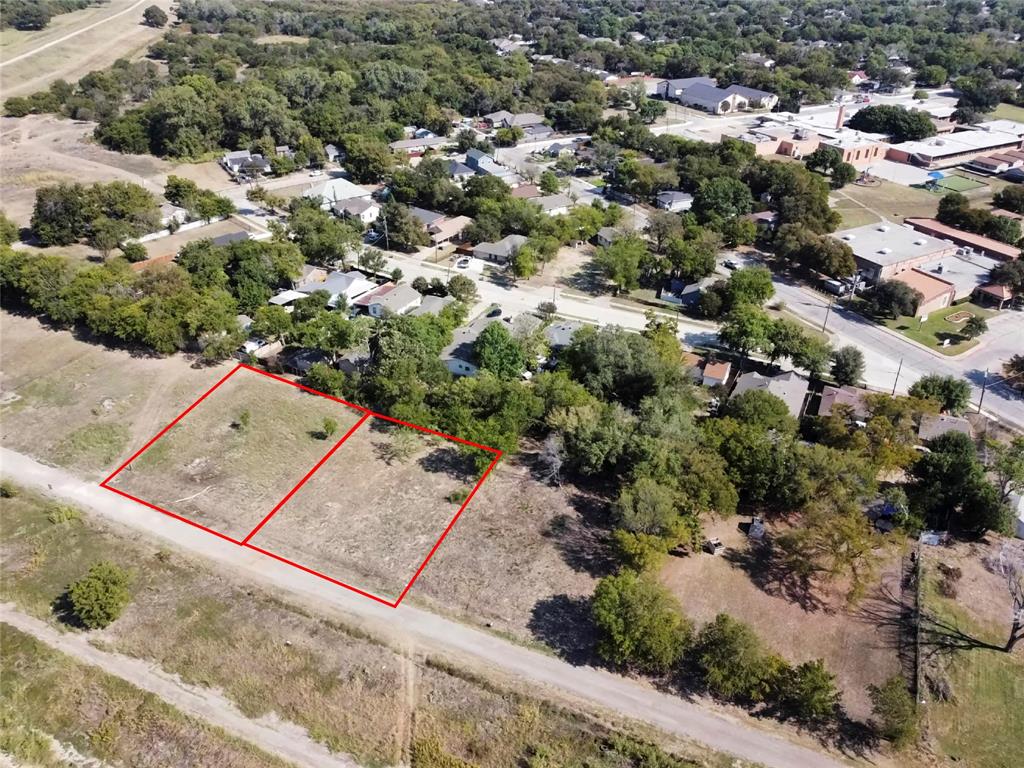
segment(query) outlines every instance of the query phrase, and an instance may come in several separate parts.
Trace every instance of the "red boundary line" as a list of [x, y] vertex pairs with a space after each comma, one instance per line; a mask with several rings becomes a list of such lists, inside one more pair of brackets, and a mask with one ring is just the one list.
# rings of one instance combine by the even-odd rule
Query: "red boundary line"
[[370, 413], [366, 412], [320, 460], [275, 506], [245, 537], [241, 543], [246, 544], [292, 497], [329, 459], [342, 445], [355, 432], [370, 418]]
[[[501, 450], [382, 414], [243, 363], [239, 363], [101, 482], [99, 486], [123, 497], [234, 544], [245, 547], [389, 607], [397, 609], [486, 479], [503, 455]], [[393, 602], [249, 543], [251, 539], [370, 417], [378, 418], [494, 454], [494, 458], [480, 477], [467, 497], [397, 598]], [[345, 434], [260, 522], [245, 538], [241, 541], [109, 485], [110, 481], [150, 447], [240, 369], [245, 369], [360, 411], [363, 415]]]

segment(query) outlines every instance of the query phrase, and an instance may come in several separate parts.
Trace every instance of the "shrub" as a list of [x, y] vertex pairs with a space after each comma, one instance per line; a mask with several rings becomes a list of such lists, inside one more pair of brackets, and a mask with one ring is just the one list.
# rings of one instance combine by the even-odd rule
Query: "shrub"
[[466, 488], [460, 488], [449, 493], [446, 498], [450, 503], [457, 504], [462, 504], [468, 497], [471, 491]]
[[79, 510], [69, 505], [53, 504], [48, 509], [47, 519], [50, 523], [57, 524], [62, 524], [77, 521], [81, 519], [81, 514]]
[[19, 491], [15, 485], [9, 480], [0, 481], [0, 498], [13, 498], [17, 496]]
[[132, 578], [127, 571], [112, 563], [104, 561], [92, 565], [85, 576], [72, 584], [68, 592], [68, 597], [75, 616], [89, 629], [102, 629], [117, 619], [130, 601], [131, 596], [128, 588]]
[[892, 742], [895, 747], [901, 748], [916, 739], [918, 731], [918, 715], [915, 702], [902, 678], [898, 676], [892, 676], [881, 687], [872, 685], [867, 687], [872, 704], [872, 712], [878, 719], [876, 727], [880, 735]]

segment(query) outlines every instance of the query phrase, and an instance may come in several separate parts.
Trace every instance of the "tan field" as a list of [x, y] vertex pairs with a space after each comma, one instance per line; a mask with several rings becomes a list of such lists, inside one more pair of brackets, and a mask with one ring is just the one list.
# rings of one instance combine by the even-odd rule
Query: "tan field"
[[54, 16], [46, 28], [38, 31], [3, 30], [0, 34], [2, 49], [0, 76], [5, 97], [26, 95], [45, 89], [58, 78], [72, 83], [90, 72], [106, 68], [120, 58], [139, 59], [149, 46], [167, 30], [142, 25], [143, 10], [151, 4], [160, 7], [174, 20], [170, 10], [173, 0], [109, 0], [105, 3], [74, 12]]

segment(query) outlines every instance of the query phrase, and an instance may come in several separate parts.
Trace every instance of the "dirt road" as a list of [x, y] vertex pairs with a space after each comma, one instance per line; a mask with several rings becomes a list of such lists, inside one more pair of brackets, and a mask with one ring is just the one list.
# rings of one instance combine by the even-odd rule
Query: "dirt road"
[[304, 728], [266, 716], [257, 720], [246, 717], [228, 700], [214, 690], [184, 684], [176, 675], [170, 675], [148, 663], [117, 653], [102, 651], [90, 644], [87, 635], [60, 632], [44, 622], [20, 612], [10, 603], [0, 604], [0, 620], [80, 662], [96, 667], [158, 697], [186, 714], [221, 728], [233, 735], [287, 761], [303, 766], [331, 766], [335, 768], [358, 768], [358, 764], [346, 756], [331, 753], [322, 745], [311, 740]]
[[398, 644], [409, 643], [486, 667], [530, 685], [535, 694], [575, 700], [581, 704], [651, 724], [676, 737], [682, 737], [756, 763], [777, 768], [837, 768], [845, 763], [810, 746], [803, 746], [756, 727], [753, 722], [729, 717], [598, 668], [572, 666], [568, 663], [407, 604], [394, 609], [373, 602], [296, 569], [230, 543], [117, 496], [61, 469], [47, 466], [7, 448], [0, 448], [0, 466], [5, 476], [75, 504], [116, 523], [129, 526], [211, 560], [241, 577], [271, 588], [286, 590], [308, 603], [315, 602], [323, 610], [342, 613], [365, 628]]

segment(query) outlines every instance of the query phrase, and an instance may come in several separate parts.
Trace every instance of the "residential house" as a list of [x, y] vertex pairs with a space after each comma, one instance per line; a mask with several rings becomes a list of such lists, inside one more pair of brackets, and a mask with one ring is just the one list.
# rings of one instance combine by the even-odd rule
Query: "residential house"
[[289, 313], [292, 309], [291, 304], [295, 301], [306, 297], [308, 293], [295, 290], [283, 290], [269, 299], [268, 303], [272, 305], [284, 307]]
[[409, 209], [410, 214], [423, 225], [424, 229], [429, 230], [432, 225], [446, 218], [442, 213], [431, 211], [414, 206], [410, 206]]
[[424, 295], [421, 299], [420, 305], [412, 309], [408, 314], [411, 316], [418, 316], [426, 314], [430, 314], [437, 315], [447, 306], [457, 300], [453, 297], [448, 295], [443, 297], [431, 295]]
[[533, 199], [541, 197], [542, 194], [538, 186], [534, 184], [522, 184], [512, 189], [511, 196], [515, 198], [528, 199]]
[[338, 162], [341, 155], [341, 152], [337, 146], [333, 144], [328, 144], [324, 146], [325, 155], [328, 162], [334, 163]]
[[285, 158], [294, 159], [296, 152], [288, 145], [275, 146], [275, 156]]
[[257, 177], [261, 175], [269, 174], [272, 170], [269, 161], [259, 154], [253, 154], [248, 149], [227, 153], [222, 157], [220, 163], [232, 176], [238, 176]]
[[666, 190], [657, 194], [655, 202], [658, 208], [674, 213], [678, 213], [690, 210], [693, 203], [693, 196], [687, 193], [676, 190]]
[[515, 172], [509, 168], [499, 163], [490, 155], [478, 149], [470, 149], [466, 155], [466, 165], [473, 169], [477, 175], [485, 175], [496, 176], [511, 186], [517, 178]]
[[695, 85], [704, 85], [713, 87], [718, 83], [715, 79], [707, 77], [693, 77], [689, 78], [681, 78], [664, 80], [659, 82], [657, 86], [656, 94], [666, 100], [679, 101], [683, 93], [689, 88]]
[[457, 160], [450, 160], [448, 164], [448, 174], [454, 183], [460, 186], [466, 181], [476, 175], [476, 171], [469, 166]]
[[850, 386], [835, 387], [830, 385], [823, 386], [817, 416], [829, 416], [836, 405], [848, 406], [856, 418], [865, 420], [869, 415], [864, 397], [871, 393], [867, 390]]
[[330, 210], [334, 204], [341, 203], [357, 199], [371, 200], [371, 191], [342, 177], [333, 177], [324, 181], [311, 185], [302, 195], [307, 198], [320, 198], [322, 210]]
[[187, 210], [169, 203], [163, 203], [160, 207], [160, 220], [163, 227], [168, 227], [180, 225], [187, 222], [189, 215]]
[[732, 393], [733, 398], [748, 391], [757, 390], [767, 391], [783, 400], [792, 416], [799, 419], [803, 411], [804, 401], [807, 395], [809, 384], [807, 379], [794, 372], [790, 371], [772, 376], [766, 376], [756, 372], [750, 372], [742, 374], [737, 381]]
[[741, 53], [738, 58], [743, 63], [758, 67], [770, 69], [775, 66], [776, 60], [764, 54], [758, 53]]
[[555, 133], [555, 129], [549, 125], [542, 123], [535, 123], [523, 127], [524, 139], [531, 141], [542, 141], [551, 138]]
[[545, 214], [549, 216], [555, 216], [567, 213], [574, 204], [572, 198], [565, 194], [557, 194], [539, 197], [534, 199], [533, 202], [538, 205]]
[[354, 300], [377, 287], [375, 283], [366, 279], [362, 273], [353, 269], [348, 272], [335, 271], [330, 273], [322, 280], [308, 280], [297, 285], [295, 290], [303, 294], [308, 295], [318, 291], [326, 291], [329, 295], [328, 306], [335, 307], [342, 301], [350, 305]]
[[451, 242], [456, 242], [462, 239], [464, 230], [473, 223], [473, 219], [462, 215], [450, 218], [446, 217], [427, 227], [427, 231], [433, 245], [438, 246]]
[[453, 335], [453, 341], [441, 351], [440, 357], [450, 372], [457, 376], [473, 376], [479, 372], [474, 351], [474, 345], [477, 339], [486, 327], [495, 322], [501, 322], [499, 318], [481, 317], [466, 325], [456, 329]]
[[728, 361], [714, 361], [707, 358], [703, 363], [701, 371], [701, 384], [706, 387], [723, 386], [728, 382], [731, 371], [731, 363]]
[[969, 421], [965, 418], [944, 414], [937, 415], [925, 415], [921, 417], [921, 421], [918, 431], [918, 438], [923, 441], [930, 441], [950, 432], [958, 432], [973, 438], [973, 430]]
[[304, 376], [308, 374], [313, 365], [330, 363], [326, 354], [318, 350], [302, 348], [291, 348], [283, 351], [276, 357], [276, 365], [285, 371], [294, 375]]
[[527, 236], [513, 234], [507, 236], [496, 242], [486, 242], [480, 243], [474, 247], [473, 252], [474, 257], [491, 261], [501, 264], [507, 264], [510, 260], [528, 240]]
[[420, 156], [429, 149], [439, 149], [454, 143], [454, 140], [448, 137], [429, 135], [431, 136], [415, 137], [390, 142], [389, 147], [396, 152], [402, 152], [410, 156]]
[[407, 313], [420, 305], [422, 298], [420, 293], [407, 284], [396, 285], [392, 283], [387, 283], [361, 296], [352, 303], [355, 308], [364, 309], [371, 317], [380, 318], [389, 315], [398, 315]]
[[778, 227], [779, 215], [776, 211], [761, 211], [744, 215], [743, 218], [753, 221], [759, 233], [765, 231], [773, 231]]
[[552, 158], [557, 158], [566, 155], [572, 154], [576, 150], [576, 145], [571, 142], [555, 142], [544, 149], [544, 154]]
[[583, 323], [577, 321], [567, 320], [558, 320], [547, 325], [544, 330], [544, 335], [549, 347], [554, 354], [567, 347], [572, 343], [573, 337], [578, 330], [583, 327]]
[[872, 79], [862, 70], [848, 71], [848, 75], [850, 83], [855, 86], [859, 86], [870, 81]]
[[345, 218], [356, 219], [365, 227], [376, 221], [380, 214], [382, 207], [370, 198], [353, 198], [348, 200], [332, 203], [331, 208], [335, 215]]
[[597, 233], [595, 237], [595, 244], [601, 247], [607, 247], [625, 234], [622, 230], [614, 227], [606, 227], [601, 228]]
[[535, 113], [512, 113], [504, 110], [500, 110], [484, 116], [484, 120], [491, 125], [493, 129], [518, 127], [524, 129], [533, 126], [544, 124], [544, 117]]

